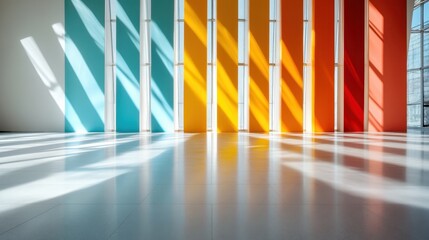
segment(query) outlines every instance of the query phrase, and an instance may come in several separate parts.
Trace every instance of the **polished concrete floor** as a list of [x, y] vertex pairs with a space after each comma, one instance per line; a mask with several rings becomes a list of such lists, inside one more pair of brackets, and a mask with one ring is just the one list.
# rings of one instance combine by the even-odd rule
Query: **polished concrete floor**
[[429, 239], [429, 135], [388, 133], [380, 134], [271, 134], [88, 134], [84, 135], [74, 134], [29, 133], [25, 134], [0, 134], [0, 239], [153, 239], [157, 240], [166, 239], [345, 239]]

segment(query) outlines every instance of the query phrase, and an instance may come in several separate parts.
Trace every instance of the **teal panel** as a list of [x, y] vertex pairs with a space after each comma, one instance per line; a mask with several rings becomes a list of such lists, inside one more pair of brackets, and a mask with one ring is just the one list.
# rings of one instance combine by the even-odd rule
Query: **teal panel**
[[174, 77], [174, 53], [173, 49], [174, 37], [174, 0], [157, 0], [151, 2], [151, 15], [152, 19], [151, 24], [151, 106], [151, 126], [152, 132], [174, 132]]
[[104, 111], [105, 107], [104, 90], [104, 38], [105, 0], [65, 0], [65, 29], [66, 33], [65, 46], [65, 95], [66, 99], [65, 116], [65, 132], [72, 132], [79, 131], [100, 132], [104, 131]]
[[116, 128], [117, 132], [139, 132], [139, 120], [140, 104], [139, 59], [140, 40], [139, 31], [140, 5], [140, 0], [116, 0], [117, 29], [116, 44], [116, 57], [117, 61], [116, 74]]

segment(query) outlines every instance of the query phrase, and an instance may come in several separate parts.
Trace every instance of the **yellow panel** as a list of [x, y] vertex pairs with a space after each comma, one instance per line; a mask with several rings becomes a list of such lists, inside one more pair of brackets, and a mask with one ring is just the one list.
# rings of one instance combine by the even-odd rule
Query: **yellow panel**
[[219, 132], [238, 132], [238, 45], [237, 41], [238, 31], [238, 1], [224, 0], [218, 0], [217, 25], [217, 86], [217, 100], [218, 104], [217, 113], [218, 117], [217, 122]]
[[206, 83], [207, 46], [207, 1], [197, 0], [185, 0], [185, 4], [184, 8], [185, 12], [184, 20], [185, 24], [184, 35], [184, 52], [185, 50], [184, 62], [184, 132], [206, 132], [206, 104], [207, 100]]
[[249, 132], [269, 132], [269, 64], [268, 60], [269, 48], [269, 0], [250, 0], [249, 7], [249, 43], [250, 47], [249, 64], [250, 83], [249, 90], [249, 115]]

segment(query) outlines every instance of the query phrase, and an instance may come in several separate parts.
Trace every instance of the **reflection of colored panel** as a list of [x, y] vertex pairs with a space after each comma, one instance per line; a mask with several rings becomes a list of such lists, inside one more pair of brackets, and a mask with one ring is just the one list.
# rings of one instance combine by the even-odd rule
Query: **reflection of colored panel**
[[195, 0], [185, 0], [185, 4], [184, 8], [185, 12], [184, 21], [185, 21], [184, 40], [184, 48], [185, 53], [184, 60], [184, 66], [185, 70], [184, 77], [184, 132], [202, 132], [206, 131], [206, 104], [207, 100], [206, 85], [207, 42], [207, 1]]
[[[247, 138], [247, 135], [229, 134], [220, 134], [213, 140], [217, 141], [217, 166], [219, 167], [213, 169], [213, 175], [214, 179], [217, 179], [222, 181], [223, 177], [222, 173], [224, 173], [223, 169], [239, 169], [244, 170], [238, 164], [241, 162], [247, 162], [247, 158], [240, 162], [241, 159], [239, 159], [242, 155], [246, 155], [246, 153], [249, 149], [246, 144], [244, 144], [243, 138]], [[243, 143], [238, 145], [237, 142]], [[240, 175], [242, 176], [246, 174]], [[240, 147], [240, 149], [237, 148]]]
[[[104, 0], [65, 0], [65, 29], [66, 33], [65, 50], [66, 61], [65, 66], [65, 94], [69, 104], [67, 104], [65, 109], [66, 119], [73, 119], [74, 113], [76, 113], [86, 130], [92, 132], [99, 132], [104, 131], [104, 105], [105, 107], [104, 95]], [[65, 131], [70, 132], [76, 131], [72, 126], [77, 124], [66, 121], [65, 126]]]
[[313, 71], [312, 82], [313, 91], [312, 98], [313, 109], [312, 124], [314, 132], [334, 131], [334, 19], [334, 0], [313, 0], [313, 9], [312, 62]]
[[174, 0], [157, 0], [151, 2], [151, 14], [152, 18], [151, 25], [151, 76], [151, 128], [153, 132], [174, 132], [174, 112], [173, 108], [174, 100], [174, 82], [173, 78], [174, 74], [174, 53], [173, 49], [174, 25]]
[[117, 76], [116, 95], [116, 128], [118, 132], [139, 132], [139, 126], [140, 93], [139, 80], [139, 18], [140, 0], [117, 0], [116, 3], [117, 25], [117, 37], [116, 41], [117, 59], [117, 65], [116, 72]]
[[250, 52], [249, 59], [249, 72], [250, 76], [249, 97], [249, 106], [250, 110], [249, 123], [249, 131], [254, 132], [269, 132], [269, 65], [268, 59], [269, 47], [269, 0], [250, 0], [249, 3], [249, 41]]
[[365, 14], [365, 0], [344, 0], [344, 132], [360, 131], [364, 131], [364, 59], [365, 47], [364, 38], [365, 32], [364, 28]]
[[282, 1], [282, 25], [282, 40], [281, 44], [282, 48], [282, 84], [281, 95], [282, 99], [281, 106], [281, 130], [285, 132], [303, 132], [303, 47], [303, 1], [287, 0]]
[[218, 43], [217, 52], [217, 95], [218, 109], [217, 113], [218, 117], [217, 122], [219, 132], [234, 132], [238, 131], [238, 49], [238, 45], [237, 41], [238, 31], [238, 1], [224, 0], [218, 0], [217, 25], [217, 39]]
[[407, 51], [406, 1], [396, 0], [389, 1], [377, 0], [370, 0], [368, 4], [369, 15], [369, 68], [368, 91], [369, 95], [368, 110], [368, 131], [406, 131], [406, 95], [407, 83], [406, 79]]

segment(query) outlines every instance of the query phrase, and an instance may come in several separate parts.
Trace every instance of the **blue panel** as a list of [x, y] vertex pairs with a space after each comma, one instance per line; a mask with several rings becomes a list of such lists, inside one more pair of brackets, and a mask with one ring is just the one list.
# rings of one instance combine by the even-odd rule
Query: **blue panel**
[[153, 132], [174, 132], [174, 113], [173, 109], [174, 99], [174, 82], [173, 78], [174, 72], [174, 53], [173, 49], [174, 35], [174, 0], [157, 0], [151, 2], [151, 14], [152, 18], [151, 25], [151, 72], [152, 76], [151, 81], [151, 128]]
[[140, 93], [139, 72], [139, 54], [140, 42], [139, 29], [140, 7], [140, 0], [117, 0], [116, 3], [117, 25], [117, 34], [116, 45], [117, 53], [116, 57], [117, 61], [116, 76], [117, 81], [116, 90], [116, 130], [119, 132], [139, 132]]
[[105, 65], [104, 60], [104, 23], [105, 5], [104, 0], [65, 0], [65, 29], [66, 33], [65, 46], [65, 76], [66, 116], [65, 132], [83, 131], [98, 132], [104, 131], [104, 110], [105, 106], [104, 91], [104, 69]]

